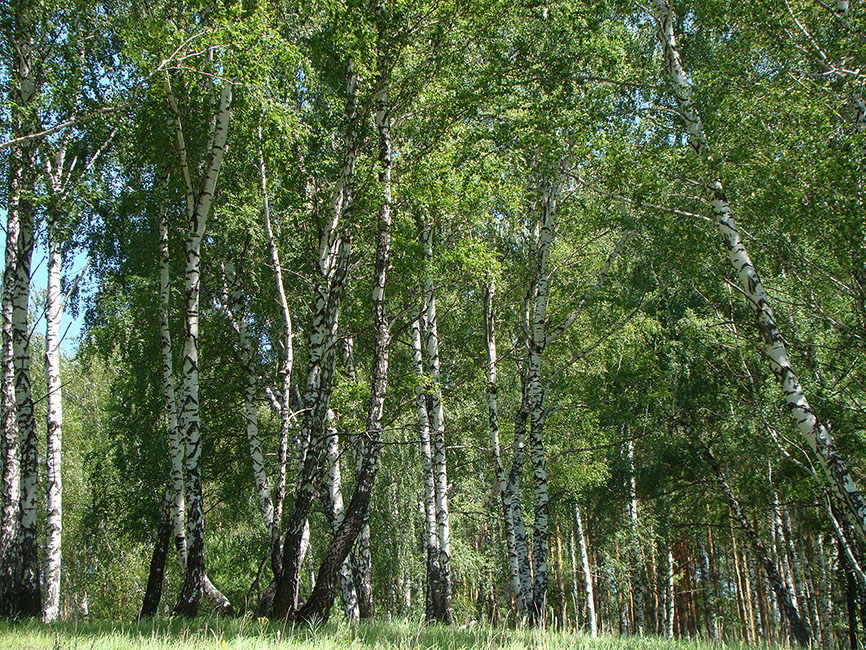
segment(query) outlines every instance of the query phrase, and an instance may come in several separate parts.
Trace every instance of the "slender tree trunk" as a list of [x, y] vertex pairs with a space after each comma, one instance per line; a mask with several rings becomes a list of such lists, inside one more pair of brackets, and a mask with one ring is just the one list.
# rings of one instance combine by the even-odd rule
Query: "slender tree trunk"
[[[422, 386], [418, 385], [415, 390], [418, 426], [421, 448], [424, 495], [423, 507], [425, 526], [424, 536], [426, 555], [425, 607], [427, 620], [431, 622], [437, 621], [441, 610], [441, 581], [439, 539], [436, 515], [435, 486], [430, 428], [426, 397]], [[411, 337], [415, 372], [423, 382], [424, 370], [423, 363], [420, 319], [415, 319], [412, 324]]]
[[[525, 457], [526, 430], [529, 412], [524, 398], [515, 416], [514, 425], [515, 430], [512, 463], [508, 477], [507, 491], [510, 497], [514, 525], [515, 543], [515, 551], [517, 555], [522, 598], [518, 601], [524, 604], [525, 609], [517, 611], [521, 619], [527, 619], [530, 615], [529, 607], [533, 600], [533, 585], [531, 559], [524, 526], [522, 510], [520, 499], [520, 479], [523, 469]], [[522, 393], [525, 397], [525, 389]]]
[[156, 614], [161, 598], [169, 541], [173, 540], [184, 567], [186, 563], [186, 547], [184, 527], [183, 446], [178, 426], [174, 384], [172, 349], [170, 329], [170, 261], [168, 215], [166, 197], [168, 178], [167, 173], [159, 187], [161, 204], [159, 212], [160, 280], [159, 306], [160, 322], [160, 349], [162, 365], [162, 383], [170, 456], [170, 474], [150, 567], [148, 581], [139, 618], [148, 618]]
[[[636, 477], [634, 457], [634, 442], [630, 437], [627, 446], [627, 454], [629, 466], [629, 480], [628, 484], [629, 496], [629, 505], [628, 509], [632, 535], [631, 544], [631, 582], [633, 598], [634, 620], [634, 632], [641, 635], [646, 631], [645, 612], [646, 589], [643, 575], [641, 569], [643, 561], [641, 552], [637, 493], [636, 488]], [[627, 426], [623, 431], [628, 432]]]
[[[866, 548], [866, 503], [835, 443], [827, 426], [819, 420], [810, 405], [790, 361], [784, 340], [776, 322], [767, 294], [736, 225], [722, 185], [718, 180], [711, 179], [706, 185], [708, 190], [716, 223], [728, 251], [730, 262], [737, 272], [741, 287], [753, 308], [765, 351], [770, 360], [771, 369], [778, 379], [787, 405], [798, 429], [812, 451], [816, 455], [836, 498], [843, 506], [854, 527], [861, 544]], [[692, 86], [684, 69], [674, 34], [674, 17], [667, 0], [653, 0], [658, 28], [658, 36], [663, 49], [667, 72], [671, 79], [675, 96], [689, 135], [689, 141], [698, 158], [703, 161], [707, 142], [702, 121], [692, 94]]]
[[497, 359], [494, 306], [495, 286], [493, 279], [489, 278], [485, 283], [484, 319], [485, 345], [487, 352], [487, 380], [486, 395], [491, 452], [496, 478], [496, 489], [502, 502], [504, 528], [509, 575], [510, 590], [515, 600], [516, 610], [522, 614], [526, 611], [526, 605], [523, 601], [514, 527], [514, 510], [511, 492], [508, 488], [508, 481], [500, 450], [497, 388]]
[[239, 338], [241, 366], [246, 376], [244, 391], [244, 407], [245, 429], [248, 445], [253, 476], [261, 514], [265, 525], [269, 530], [273, 530], [274, 508], [264, 458], [264, 454], [258, 426], [257, 383], [253, 346], [247, 331], [246, 311], [239, 282], [232, 264], [227, 262], [224, 266], [224, 276], [226, 285], [225, 310], [230, 321]]
[[[430, 427], [433, 456], [433, 465], [440, 576], [439, 585], [439, 610], [436, 619], [449, 625], [454, 620], [451, 603], [453, 586], [450, 564], [451, 551], [450, 540], [450, 518], [448, 504], [448, 487], [444, 412], [442, 401], [438, 330], [438, 320], [435, 289], [432, 277], [427, 275], [424, 288], [425, 307], [422, 321], [423, 325], [424, 355], [432, 385], [426, 391], [429, 404]], [[432, 223], [424, 232], [425, 257], [428, 265], [432, 264], [433, 238], [433, 228]]]
[[315, 587], [304, 605], [297, 613], [298, 620], [327, 620], [333, 603], [337, 570], [347, 558], [361, 529], [368, 520], [370, 496], [377, 471], [384, 405], [386, 394], [390, 342], [391, 338], [386, 301], [387, 272], [390, 264], [391, 217], [391, 172], [392, 168], [391, 127], [389, 96], [391, 63], [385, 11], [383, 5], [377, 5], [375, 9], [378, 34], [376, 121], [379, 138], [380, 181], [382, 185], [382, 197], [380, 205], [372, 297], [375, 340], [370, 399], [367, 412], [365, 453], [353, 495], [343, 521], [326, 550], [317, 575]]
[[277, 475], [271, 530], [271, 565], [275, 578], [281, 574], [281, 544], [282, 516], [286, 491], [289, 431], [293, 420], [290, 400], [294, 362], [293, 331], [293, 323], [284, 283], [279, 252], [271, 221], [267, 184], [267, 176], [262, 143], [261, 124], [258, 125], [258, 146], [257, 150], [260, 176], [260, 190], [262, 194], [264, 224], [274, 269], [276, 286], [284, 324], [283, 358], [280, 368], [280, 375], [282, 386], [280, 409], [280, 437], [279, 441]]
[[56, 217], [49, 217], [48, 230], [48, 286], [46, 316], [47, 329], [46, 340], [46, 371], [48, 408], [47, 415], [47, 439], [46, 462], [47, 502], [46, 538], [45, 596], [42, 617], [44, 622], [51, 623], [59, 618], [61, 564], [62, 507], [61, 453], [62, 445], [62, 387], [60, 375], [60, 324], [62, 311], [61, 276], [62, 261], [59, 237], [59, 226]]
[[674, 638], [675, 620], [675, 600], [676, 596], [675, 573], [674, 561], [672, 549], [669, 547], [667, 558], [667, 572], [666, 595], [666, 624], [665, 635], [669, 638]]
[[754, 553], [764, 569], [784, 614], [791, 627], [792, 633], [799, 644], [808, 647], [811, 642], [811, 633], [806, 624], [801, 618], [795, 605], [792, 596], [778, 572], [772, 559], [742, 510], [739, 503], [721, 469], [706, 447], [702, 447], [702, 454], [704, 459], [714, 472], [717, 482], [727, 501], [733, 515], [743, 529], [752, 546]]
[[[181, 418], [185, 445], [185, 481], [187, 561], [185, 582], [178, 601], [174, 608], [174, 613], [192, 617], [196, 615], [200, 605], [205, 575], [203, 499], [201, 477], [201, 435], [199, 417], [198, 349], [201, 245], [225, 151], [232, 98], [232, 84], [226, 80], [221, 89], [213, 142], [200, 192], [192, 194], [189, 180], [187, 186], [190, 219], [185, 252], [185, 336], [183, 349]], [[175, 108], [176, 129], [181, 151], [185, 151], [179, 117]], [[186, 157], [182, 155], [185, 177], [189, 179]]]
[[574, 512], [578, 542], [580, 551], [582, 570], [584, 578], [584, 584], [587, 606], [587, 617], [589, 624], [591, 638], [596, 638], [598, 633], [595, 609], [595, 599], [593, 587], [592, 574], [588, 556], [586, 539], [582, 521], [578, 504], [575, 500], [574, 508]]

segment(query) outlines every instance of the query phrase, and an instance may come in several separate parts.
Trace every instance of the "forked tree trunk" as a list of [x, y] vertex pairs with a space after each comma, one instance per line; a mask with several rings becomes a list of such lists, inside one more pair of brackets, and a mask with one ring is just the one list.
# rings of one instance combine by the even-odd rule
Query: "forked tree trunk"
[[376, 123], [379, 136], [379, 158], [382, 199], [380, 205], [372, 296], [375, 337], [370, 401], [368, 405], [365, 432], [365, 451], [357, 477], [355, 490], [342, 522], [326, 550], [317, 575], [315, 587], [303, 607], [298, 610], [296, 618], [300, 620], [327, 620], [334, 600], [337, 573], [349, 554], [359, 533], [368, 519], [370, 498], [378, 467], [379, 450], [382, 430], [382, 419], [386, 392], [390, 341], [391, 337], [385, 295], [390, 257], [391, 223], [391, 178], [392, 162], [389, 94], [391, 65], [386, 16], [383, 5], [377, 5], [375, 9], [379, 47], [377, 61]]
[[[766, 292], [737, 227], [721, 183], [711, 176], [706, 184], [716, 224], [721, 234], [732, 265], [737, 272], [741, 288], [752, 306], [765, 351], [770, 360], [770, 366], [780, 385], [787, 405], [798, 429], [821, 466], [836, 499], [842, 504], [847, 517], [851, 520], [862, 546], [866, 548], [866, 503], [835, 443], [827, 426], [819, 420], [809, 403], [790, 361], [785, 343], [777, 324]], [[684, 69], [674, 34], [674, 16], [666, 0], [653, 0], [661, 46], [675, 96], [688, 133], [691, 146], [699, 160], [704, 161], [707, 140], [702, 121], [692, 94], [693, 88]]]
[[278, 247], [271, 222], [266, 168], [262, 144], [261, 124], [258, 128], [258, 144], [257, 148], [262, 198], [264, 223], [274, 270], [276, 287], [284, 323], [283, 357], [279, 372], [282, 386], [280, 409], [280, 435], [278, 453], [277, 478], [273, 507], [273, 515], [271, 529], [271, 566], [275, 578], [281, 574], [281, 544], [282, 516], [286, 492], [289, 431], [294, 418], [291, 408], [291, 399], [292, 375], [294, 364], [293, 323], [286, 293]]
[[181, 122], [171, 92], [169, 96], [173, 109], [182, 165], [187, 186], [187, 199], [189, 220], [185, 252], [185, 333], [181, 374], [182, 390], [181, 418], [185, 445], [186, 535], [187, 548], [186, 579], [173, 613], [192, 617], [196, 615], [200, 606], [205, 576], [203, 497], [201, 477], [201, 436], [199, 416], [199, 395], [198, 352], [201, 242], [203, 238], [225, 152], [232, 97], [232, 83], [225, 81], [220, 92], [219, 107], [215, 122], [211, 149], [207, 153], [208, 160], [200, 191], [193, 193], [185, 151]]
[[342, 234], [341, 221], [351, 221], [355, 167], [358, 144], [358, 117], [356, 105], [356, 91], [358, 80], [353, 64], [349, 59], [346, 71], [346, 128], [344, 157], [340, 176], [335, 187], [330, 212], [321, 230], [317, 266], [318, 277], [314, 296], [309, 341], [309, 366], [304, 401], [305, 411], [301, 432], [302, 455], [292, 512], [287, 523], [282, 552], [282, 565], [274, 600], [274, 616], [285, 618], [294, 615], [298, 600], [304, 532], [318, 482], [322, 474], [325, 442], [325, 422], [332, 390], [336, 357], [337, 327], [343, 286], [348, 270], [351, 241], [348, 234]]

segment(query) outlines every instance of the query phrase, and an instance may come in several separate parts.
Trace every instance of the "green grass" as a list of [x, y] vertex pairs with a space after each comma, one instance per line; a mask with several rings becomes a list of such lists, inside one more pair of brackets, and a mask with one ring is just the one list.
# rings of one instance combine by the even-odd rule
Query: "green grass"
[[[479, 625], [467, 629], [425, 625], [420, 621], [379, 622], [358, 624], [332, 623], [322, 626], [303, 625], [292, 628], [264, 619], [202, 619], [192, 621], [181, 619], [159, 619], [138, 624], [110, 622], [66, 623], [47, 627], [34, 620], [20, 623], [0, 622], [0, 649], [110, 650], [138, 649], [157, 650], [295, 650], [391, 650], [407, 648], [454, 650], [472, 649], [487, 650], [709, 650], [720, 646], [700, 641], [675, 641], [652, 636], [638, 637], [603, 636], [595, 640], [580, 632], [502, 629]], [[747, 647], [739, 644], [727, 644], [722, 647], [734, 650]]]

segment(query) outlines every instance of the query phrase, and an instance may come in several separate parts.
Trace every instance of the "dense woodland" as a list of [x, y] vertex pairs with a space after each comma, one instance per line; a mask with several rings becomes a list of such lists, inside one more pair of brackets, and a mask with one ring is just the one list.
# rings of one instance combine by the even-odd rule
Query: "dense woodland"
[[[412, 617], [448, 624], [554, 625], [586, 631], [786, 642], [854, 650], [866, 635], [866, 298], [866, 5], [846, 0], [555, 1], [475, 0], [7, 1], [0, 8], [0, 148], [6, 244], [2, 290], [2, 525], [0, 529], [0, 615], [10, 618], [127, 618], [216, 612], [296, 621]], [[74, 314], [85, 317], [77, 346], [59, 345]]]

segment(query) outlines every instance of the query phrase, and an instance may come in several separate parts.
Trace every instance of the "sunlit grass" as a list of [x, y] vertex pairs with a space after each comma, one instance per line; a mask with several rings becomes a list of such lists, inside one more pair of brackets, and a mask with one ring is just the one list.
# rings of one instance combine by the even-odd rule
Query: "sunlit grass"
[[[78, 623], [72, 622], [47, 627], [36, 621], [17, 623], [0, 622], [0, 649], [107, 650], [111, 649], [232, 650], [307, 649], [324, 650], [391, 650], [409, 648], [456, 650], [567, 650], [710, 650], [721, 646], [701, 641], [676, 641], [653, 636], [637, 637], [602, 636], [594, 640], [582, 632], [527, 629], [515, 630], [478, 625], [468, 628], [425, 625], [422, 621], [407, 620], [367, 623], [353, 625], [334, 622], [319, 626], [307, 625], [290, 626], [264, 619], [199, 619], [161, 618], [141, 623], [99, 622]], [[731, 642], [722, 647], [737, 650], [748, 646]]]

